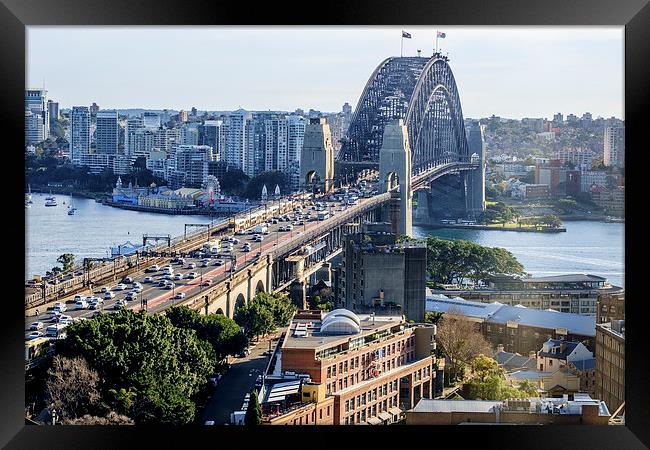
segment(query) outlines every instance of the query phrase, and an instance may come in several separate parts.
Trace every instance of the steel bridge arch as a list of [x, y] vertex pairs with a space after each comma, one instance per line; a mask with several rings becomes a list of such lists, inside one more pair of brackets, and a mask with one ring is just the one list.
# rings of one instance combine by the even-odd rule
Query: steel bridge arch
[[[441, 137], [448, 139], [447, 144], [452, 144], [456, 151], [455, 160], [462, 163], [468, 162], [469, 152], [465, 129], [461, 103], [454, 77], [446, 57], [432, 57], [425, 67], [414, 89], [410, 102], [405, 122], [409, 131], [409, 139], [412, 150], [412, 159], [415, 173], [423, 172], [440, 164], [451, 162], [447, 155], [440, 155], [440, 148], [436, 145], [440, 142], [434, 139]], [[444, 111], [439, 108], [435, 109], [437, 99], [444, 99], [449, 111]], [[435, 125], [426, 130], [425, 124], [432, 119]], [[452, 132], [453, 136], [448, 133]]]
[[404, 119], [408, 129], [412, 154], [413, 174], [422, 173], [439, 165], [455, 162], [464, 163], [469, 160], [469, 148], [467, 142], [461, 105], [456, 83], [447, 58], [436, 53], [432, 58], [408, 57], [390, 57], [381, 62], [368, 79], [352, 118], [343, 147], [337, 159], [345, 161], [368, 161], [378, 162], [378, 154], [382, 144], [384, 127], [388, 120], [398, 117]]

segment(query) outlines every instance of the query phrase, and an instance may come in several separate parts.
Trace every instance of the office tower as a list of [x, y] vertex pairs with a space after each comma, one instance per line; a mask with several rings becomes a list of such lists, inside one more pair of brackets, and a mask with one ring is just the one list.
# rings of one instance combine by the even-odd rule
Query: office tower
[[29, 110], [25, 110], [25, 139], [26, 145], [30, 145], [38, 143], [44, 141], [44, 126], [41, 115], [34, 113]]
[[42, 140], [46, 139], [50, 135], [49, 116], [47, 94], [47, 90], [41, 89], [27, 89], [25, 92], [25, 110], [31, 111], [34, 114], [40, 116], [40, 120], [42, 124], [44, 137]]
[[196, 124], [185, 124], [180, 129], [180, 141], [181, 145], [199, 145], [199, 132]]
[[117, 154], [119, 137], [118, 122], [118, 113], [114, 110], [106, 110], [102, 111], [98, 111], [96, 117], [96, 153], [112, 155]]
[[70, 130], [69, 134], [70, 150], [70, 156], [72, 163], [77, 165], [81, 164], [82, 157], [89, 154], [91, 144], [90, 121], [90, 112], [88, 107], [84, 106], [74, 106], [70, 114]]
[[171, 128], [161, 127], [155, 131], [154, 143], [154, 147], [166, 152], [169, 153], [172, 151], [172, 147], [177, 144], [181, 144], [179, 128]]
[[216, 160], [220, 160], [224, 151], [225, 139], [224, 141], [223, 120], [206, 120], [203, 124], [198, 126], [198, 144], [211, 146]]
[[264, 171], [282, 171], [287, 168], [288, 140], [288, 132], [287, 121], [285, 117], [275, 117], [264, 121], [265, 138], [264, 167]]
[[52, 102], [54, 101], [48, 99], [47, 104], [49, 119], [50, 122], [55, 121], [59, 119], [59, 103], [57, 102]]
[[204, 163], [213, 160], [212, 149], [210, 146], [187, 145], [179, 145], [174, 148], [175, 170], [185, 174], [184, 182], [186, 186], [198, 186], [203, 182], [204, 172]]

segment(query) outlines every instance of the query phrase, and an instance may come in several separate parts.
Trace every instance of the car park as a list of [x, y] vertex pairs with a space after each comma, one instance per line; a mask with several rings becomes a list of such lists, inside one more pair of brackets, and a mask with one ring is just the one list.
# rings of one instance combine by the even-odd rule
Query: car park
[[34, 322], [31, 324], [29, 329], [33, 331], [36, 331], [41, 329], [44, 328], [44, 323], [42, 322], [36, 321], [38, 322]]

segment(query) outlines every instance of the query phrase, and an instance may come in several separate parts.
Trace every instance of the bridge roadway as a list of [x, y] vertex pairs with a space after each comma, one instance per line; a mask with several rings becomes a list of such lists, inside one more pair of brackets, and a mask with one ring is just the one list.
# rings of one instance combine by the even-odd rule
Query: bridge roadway
[[[141, 299], [148, 299], [147, 309], [150, 314], [160, 313], [171, 306], [181, 304], [202, 307], [196, 303], [205, 291], [236, 276], [247, 268], [270, 255], [273, 259], [283, 257], [322, 235], [330, 229], [352, 220], [367, 211], [377, 207], [389, 200], [390, 194], [386, 193], [367, 198], [360, 198], [357, 205], [346, 205], [337, 201], [327, 201], [323, 199], [314, 199], [327, 204], [333, 216], [323, 221], [306, 221], [303, 226], [295, 226], [291, 232], [279, 232], [278, 228], [291, 223], [282, 221], [269, 227], [269, 233], [260, 244], [250, 241], [252, 235], [234, 236], [242, 242], [233, 246], [237, 268], [234, 274], [230, 274], [231, 264], [230, 259], [224, 257], [212, 258], [208, 267], [200, 267], [200, 258], [186, 258], [186, 265], [173, 264], [175, 274], [179, 272], [186, 274], [190, 272], [196, 272], [200, 275], [194, 279], [172, 280], [177, 285], [171, 291], [157, 285], [163, 273], [133, 275], [134, 280], [142, 284], [143, 290], [141, 294], [136, 295], [135, 300], [127, 302], [126, 308], [136, 311], [142, 310]], [[54, 323], [52, 311], [44, 308], [36, 315], [26, 316], [25, 327], [25, 336], [29, 335], [31, 322], [43, 322], [44, 328], [39, 331], [44, 332], [47, 326]], [[75, 310], [74, 295], [60, 301], [66, 301], [68, 310], [64, 314], [74, 318], [90, 318], [96, 312], [91, 310]], [[131, 289], [129, 285], [125, 291], [112, 291], [117, 295], [113, 299], [105, 301], [101, 309], [102, 313], [114, 311], [114, 306], [117, 301], [124, 298]], [[102, 298], [101, 286], [95, 286], [92, 295]], [[251, 252], [242, 252], [244, 242], [251, 242]], [[302, 209], [311, 213], [311, 217], [315, 218], [317, 214], [309, 205]], [[152, 276], [154, 283], [143, 283], [144, 276]], [[174, 299], [175, 295], [180, 292], [186, 293], [185, 299]], [[211, 287], [201, 285], [208, 280], [211, 280]], [[191, 269], [187, 266], [191, 263], [195, 263], [197, 268]], [[222, 265], [216, 266], [217, 260], [224, 260]], [[255, 258], [257, 251], [262, 253], [261, 258]], [[87, 289], [82, 296], [91, 295]], [[167, 258], [166, 262], [171, 262], [171, 258]], [[110, 288], [115, 285], [105, 285]]]

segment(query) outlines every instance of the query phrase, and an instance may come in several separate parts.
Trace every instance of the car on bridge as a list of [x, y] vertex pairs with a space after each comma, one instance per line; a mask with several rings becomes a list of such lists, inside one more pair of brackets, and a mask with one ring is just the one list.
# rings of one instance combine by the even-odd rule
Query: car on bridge
[[186, 275], [187, 280], [188, 279], [194, 279], [200, 275], [196, 272], [191, 272]]
[[172, 278], [174, 280], [179, 281], [177, 280], [182, 280], [183, 278], [183, 274], [179, 272], [180, 273], [176, 273]]
[[127, 287], [125, 284], [121, 283], [119, 283], [119, 284], [115, 286], [113, 290], [120, 291], [122, 291], [126, 289]]
[[151, 266], [145, 270], [146, 273], [155, 272], [159, 271], [160, 269], [161, 268], [157, 265], [153, 265]]
[[168, 281], [165, 285], [164, 287], [169, 290], [173, 289], [175, 286], [176, 285], [172, 282]]
[[44, 328], [44, 323], [42, 322], [36, 321], [38, 322], [34, 322], [31, 324], [29, 329], [33, 331], [36, 331], [41, 329]]
[[30, 340], [36, 339], [43, 336], [43, 333], [39, 331], [32, 331], [27, 337], [27, 338], [25, 339]]
[[177, 299], [181, 299], [185, 298], [186, 294], [183, 292], [179, 292], [175, 294], [175, 298]]
[[113, 309], [119, 310], [117, 309], [122, 309], [126, 307], [127, 303], [125, 300], [119, 300], [114, 304]]
[[192, 269], [196, 268], [196, 263], [191, 262], [191, 263], [188, 264], [188, 269]]
[[125, 277], [122, 281], [122, 283], [130, 284], [133, 283], [133, 278], [131, 277]]
[[157, 286], [159, 287], [163, 287], [167, 285], [168, 281], [164, 279], [162, 279], [158, 282]]
[[104, 295], [104, 299], [107, 300], [109, 300], [115, 298], [115, 293], [111, 292], [112, 291], [107, 291]]
[[88, 302], [82, 299], [75, 301], [75, 309], [79, 310], [80, 309], [87, 309], [88, 307]]
[[149, 276], [148, 276], [143, 279], [143, 283], [152, 283], [154, 281], [153, 277]]
[[[129, 301], [133, 300], [135, 299], [137, 294], [135, 291], [132, 291], [127, 293], [124, 300]], [[119, 299], [118, 302], [120, 301]]]
[[212, 284], [212, 280], [210, 279], [206, 279], [208, 280], [203, 281], [202, 286], [211, 286]]

